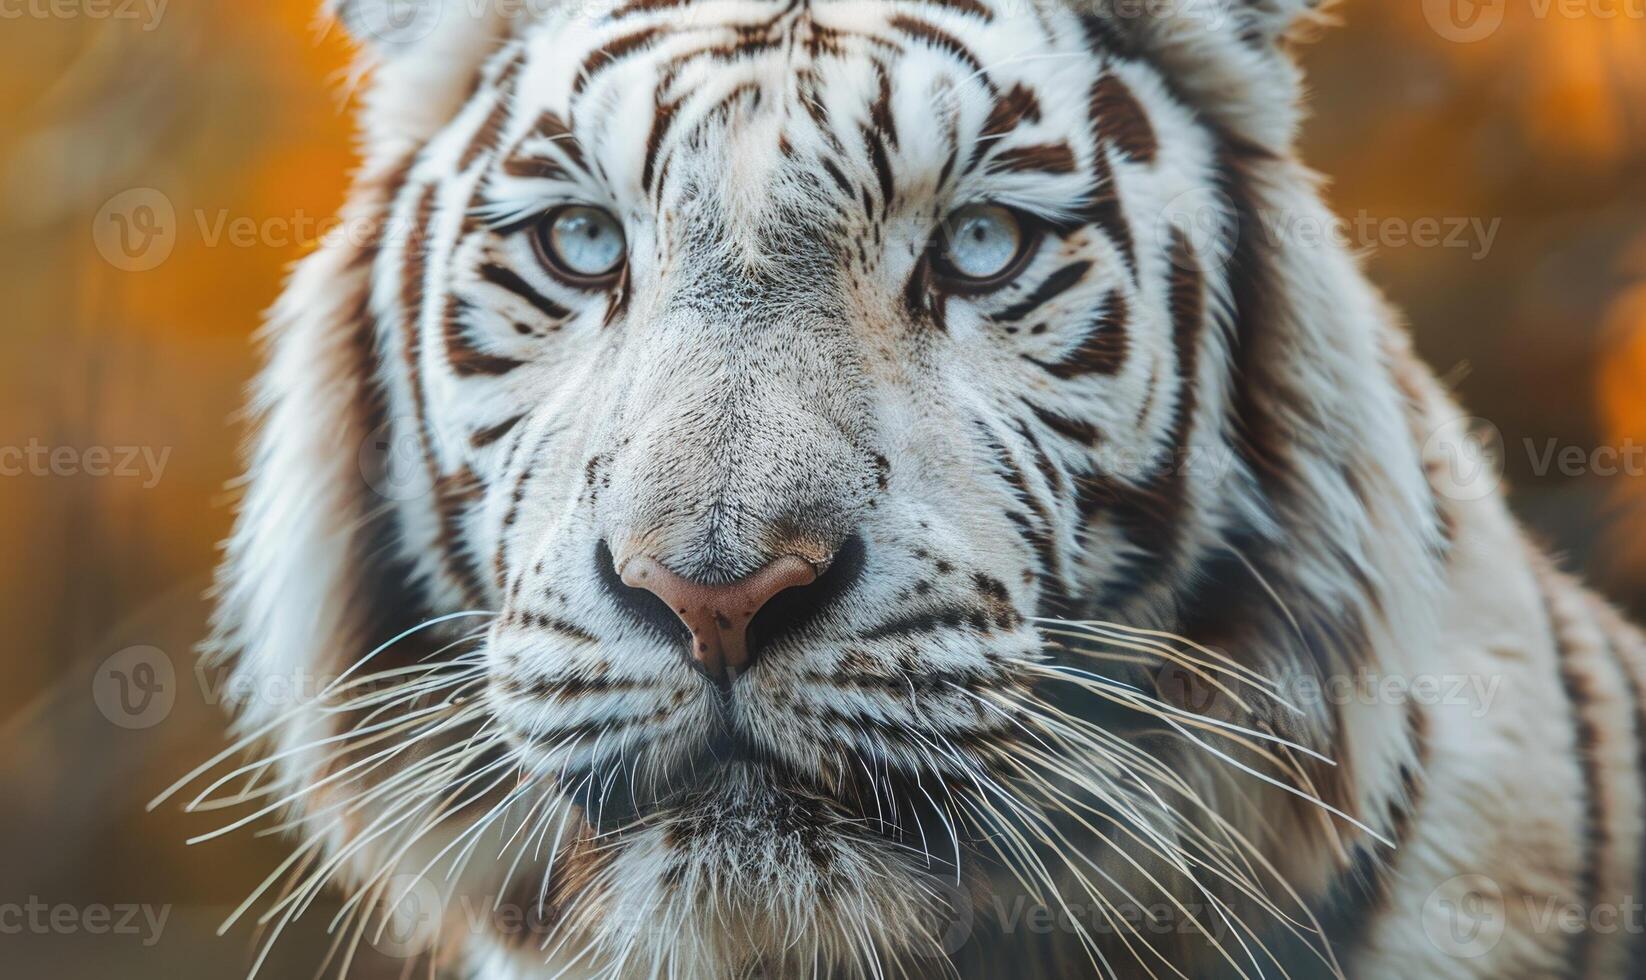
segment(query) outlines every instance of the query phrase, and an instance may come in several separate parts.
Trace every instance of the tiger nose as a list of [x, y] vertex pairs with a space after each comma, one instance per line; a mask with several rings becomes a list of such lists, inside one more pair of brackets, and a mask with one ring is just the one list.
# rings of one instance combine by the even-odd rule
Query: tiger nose
[[754, 661], [748, 638], [748, 627], [758, 612], [780, 593], [816, 582], [818, 571], [803, 559], [791, 555], [779, 558], [744, 579], [726, 584], [712, 584], [686, 579], [649, 557], [636, 557], [625, 562], [620, 572], [622, 582], [629, 587], [646, 590], [665, 602], [691, 633], [691, 653], [694, 665], [723, 688], [748, 671]]

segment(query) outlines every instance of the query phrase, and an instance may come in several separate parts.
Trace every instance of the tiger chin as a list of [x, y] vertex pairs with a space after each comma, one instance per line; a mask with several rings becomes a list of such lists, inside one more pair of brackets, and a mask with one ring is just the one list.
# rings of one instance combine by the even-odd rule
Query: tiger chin
[[1639, 929], [1573, 928], [1547, 911], [1629, 909], [1642, 873], [1642, 637], [1530, 547], [1476, 461], [1463, 414], [1411, 352], [1400, 322], [1332, 235], [1296, 242], [1268, 230], [1331, 220], [1295, 151], [1301, 84], [1289, 47], [1319, 16], [1300, 0], [1118, 5], [1022, 0], [630, 0], [512, 5], [354, 0], [336, 11], [363, 45], [362, 160], [340, 233], [300, 264], [272, 317], [240, 519], [221, 573], [214, 655], [251, 691], [305, 691], [236, 705], [249, 762], [206, 786], [192, 802], [280, 820], [294, 851], [258, 893], [273, 935], [330, 888], [340, 897], [334, 967], [367, 943], [479, 980], [806, 977], [1624, 977], [1646, 965]]

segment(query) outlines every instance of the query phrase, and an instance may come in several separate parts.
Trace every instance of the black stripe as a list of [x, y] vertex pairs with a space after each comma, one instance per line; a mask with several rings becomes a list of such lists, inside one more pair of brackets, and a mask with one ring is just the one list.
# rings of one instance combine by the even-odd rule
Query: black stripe
[[901, 14], [895, 14], [888, 21], [890, 28], [922, 41], [948, 53], [965, 64], [981, 79], [993, 94], [996, 90], [994, 83], [988, 78], [986, 68], [967, 46], [952, 34], [916, 18]]
[[456, 473], [440, 477], [435, 484], [435, 500], [438, 519], [438, 547], [466, 602], [480, 604], [484, 595], [479, 565], [463, 527], [471, 505], [482, 497], [483, 488], [473, 471], [466, 467]]
[[525, 61], [524, 51], [515, 54], [493, 81], [491, 88], [495, 102], [486, 117], [476, 129], [459, 160], [457, 167], [458, 172], [466, 171], [485, 153], [496, 148], [512, 108], [510, 97], [514, 89], [514, 84]]
[[[1633, 627], [1620, 621], [1608, 606], [1604, 612], [1614, 632], [1608, 639], [1608, 647], [1626, 678], [1631, 705], [1636, 753], [1637, 781], [1640, 805], [1637, 814], [1646, 820], [1646, 685], [1641, 676], [1642, 650], [1638, 642], [1624, 644], [1631, 648], [1627, 653], [1620, 647], [1618, 633], [1626, 631], [1632, 636]], [[1642, 832], [1636, 843], [1636, 885], [1631, 900], [1636, 903], [1646, 902], [1646, 832]], [[1634, 932], [1631, 937], [1630, 964], [1627, 976], [1632, 978], [1646, 976], [1646, 932]], [[1604, 605], [1600, 600], [1595, 600], [1595, 605]]]
[[1047, 144], [1036, 144], [1004, 150], [990, 158], [986, 169], [989, 174], [1012, 173], [1039, 173], [1056, 175], [1073, 173], [1077, 168], [1074, 150], [1065, 142]]
[[510, 293], [531, 306], [550, 320], [563, 321], [572, 317], [572, 312], [542, 295], [522, 277], [512, 270], [494, 263], [486, 263], [480, 267], [481, 280]]
[[[1575, 744], [1575, 760], [1583, 786], [1583, 818], [1579, 831], [1582, 856], [1575, 878], [1578, 907], [1586, 911], [1595, 909], [1600, 898], [1600, 861], [1606, 832], [1596, 749], [1599, 743], [1599, 733], [1588, 713], [1593, 696], [1588, 679], [1575, 665], [1568, 622], [1559, 612], [1554, 592], [1562, 583], [1548, 575], [1542, 575], [1539, 582], [1545, 611], [1549, 620], [1551, 641], [1555, 644], [1560, 682], [1570, 708]], [[1572, 980], [1586, 980], [1590, 974], [1592, 955], [1591, 930], [1583, 929], [1570, 935], [1566, 960]]]
[[876, 175], [881, 193], [881, 199], [883, 203], [883, 211], [889, 211], [893, 197], [895, 186], [891, 163], [884, 142], [879, 134], [871, 128], [864, 126], [862, 132], [871, 163]]
[[1140, 572], [1124, 579], [1103, 598], [1106, 603], [1116, 604], [1134, 597], [1138, 592], [1172, 572], [1188, 526], [1184, 515], [1189, 505], [1186, 467], [1198, 404], [1198, 371], [1200, 360], [1200, 338], [1205, 322], [1205, 283], [1193, 247], [1181, 231], [1174, 229], [1171, 251], [1170, 308], [1172, 314], [1178, 388], [1171, 423], [1162, 447], [1166, 455], [1149, 461], [1154, 470], [1139, 484], [1096, 475], [1082, 499], [1084, 505], [1107, 506], [1109, 519], [1140, 552], [1129, 564]]
[[1072, 221], [1056, 223], [1051, 226], [1065, 237], [1085, 226], [1096, 226], [1112, 241], [1121, 254], [1129, 273], [1135, 278], [1138, 272], [1135, 239], [1118, 195], [1113, 173], [1105, 148], [1100, 142], [1094, 148], [1090, 189], [1087, 202], [1076, 213]]
[[1090, 375], [1113, 376], [1124, 366], [1129, 349], [1129, 338], [1126, 328], [1128, 313], [1126, 301], [1118, 290], [1111, 290], [1107, 295], [1092, 324], [1078, 346], [1059, 362], [1047, 363], [1028, 358], [1058, 378], [1067, 380]]
[[971, 16], [977, 17], [986, 22], [994, 21], [994, 13], [986, 6], [976, 0], [925, 0], [926, 5], [947, 8]]
[[633, 0], [615, 11], [610, 16], [611, 20], [616, 21], [638, 13], [658, 11], [687, 5], [693, 0]]
[[666, 134], [679, 108], [679, 104], [675, 102], [664, 102], [663, 97], [663, 89], [659, 88], [656, 97], [653, 124], [648, 136], [642, 174], [642, 186], [649, 191], [654, 189], [653, 178], [656, 172], [659, 152]]
[[494, 377], [508, 374], [525, 363], [515, 358], [487, 353], [478, 346], [470, 334], [469, 316], [477, 311], [471, 303], [454, 296], [449, 298], [445, 315], [444, 330], [445, 351], [448, 364], [459, 377], [487, 376]]
[[1146, 114], [1132, 92], [1117, 77], [1106, 73], [1095, 83], [1090, 100], [1090, 110], [1100, 137], [1107, 140], [1130, 159], [1142, 163], [1154, 163], [1158, 152], [1157, 136]]
[[870, 108], [870, 118], [874, 129], [882, 135], [891, 148], [899, 147], [899, 134], [891, 109], [892, 89], [890, 76], [885, 66], [880, 60], [876, 59], [873, 63], [879, 85], [878, 95]]
[[651, 27], [614, 39], [588, 54], [573, 85], [573, 95], [581, 94], [600, 72], [630, 55], [649, 48], [662, 36], [662, 29]]
[[1088, 447], [1095, 447], [1100, 439], [1100, 434], [1092, 424], [1083, 421], [1071, 419], [1061, 414], [1030, 403], [1029, 408], [1041, 422], [1054, 432], [1072, 441]]
[[1065, 266], [1052, 273], [1027, 297], [991, 318], [998, 323], [1016, 323], [1032, 315], [1042, 306], [1058, 297], [1081, 281], [1093, 265], [1090, 261], [1078, 261]]
[[582, 170], [587, 171], [588, 167], [582, 148], [566, 122], [557, 114], [551, 111], [545, 111], [539, 118], [532, 132], [534, 137], [546, 140], [566, 156], [573, 165]]
[[1340, 960], [1361, 948], [1374, 925], [1383, 919], [1389, 908], [1395, 882], [1393, 862], [1399, 859], [1410, 837], [1423, 802], [1426, 785], [1426, 770], [1430, 753], [1427, 718], [1415, 702], [1407, 702], [1407, 732], [1413, 762], [1399, 766], [1400, 788], [1386, 800], [1388, 836], [1394, 848], [1385, 848], [1377, 840], [1363, 839], [1354, 846], [1352, 863], [1333, 884], [1318, 919], [1329, 946]]
[[487, 448], [495, 444], [511, 432], [526, 416], [522, 414], [511, 417], [496, 425], [480, 429], [471, 435], [471, 447], [477, 450]]
[[1048, 602], [1059, 607], [1066, 601], [1067, 595], [1061, 572], [1061, 562], [1056, 536], [1056, 524], [1052, 515], [1032, 491], [1025, 474], [1014, 457], [1001, 441], [995, 439], [985, 422], [974, 423], [983, 436], [985, 446], [992, 454], [996, 468], [1019, 503], [1031, 512], [1033, 518], [1011, 510], [1005, 515], [1018, 524], [1021, 535], [1034, 551], [1041, 566], [1041, 577], [1046, 589]]

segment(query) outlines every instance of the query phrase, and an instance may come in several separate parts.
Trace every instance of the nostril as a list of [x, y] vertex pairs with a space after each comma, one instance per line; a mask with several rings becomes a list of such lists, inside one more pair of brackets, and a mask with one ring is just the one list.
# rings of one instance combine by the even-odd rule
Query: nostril
[[625, 585], [616, 566], [614, 556], [605, 542], [600, 542], [597, 546], [595, 558], [597, 575], [604, 590], [631, 619], [650, 629], [665, 641], [683, 645], [691, 641], [690, 632], [668, 603], [651, 591]]
[[808, 586], [788, 590], [772, 598], [756, 615], [748, 628], [747, 641], [752, 659], [757, 659], [774, 644], [817, 620], [855, 587], [863, 573], [866, 561], [866, 545], [861, 537], [853, 535], [840, 544], [824, 573]]

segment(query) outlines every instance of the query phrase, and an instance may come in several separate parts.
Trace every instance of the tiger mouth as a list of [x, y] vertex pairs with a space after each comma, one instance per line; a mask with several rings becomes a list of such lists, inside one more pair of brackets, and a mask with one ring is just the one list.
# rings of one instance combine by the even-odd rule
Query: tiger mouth
[[852, 752], [835, 773], [804, 771], [740, 734], [723, 729], [690, 751], [662, 760], [647, 757], [651, 745], [627, 756], [600, 760], [555, 777], [560, 787], [579, 808], [596, 835], [617, 837], [652, 826], [682, 823], [714, 824], [761, 796], [783, 803], [815, 832], [827, 830], [898, 849], [937, 873], [954, 875], [965, 847], [973, 842], [955, 803], [958, 779], [935, 768], [910, 769], [884, 756]]

